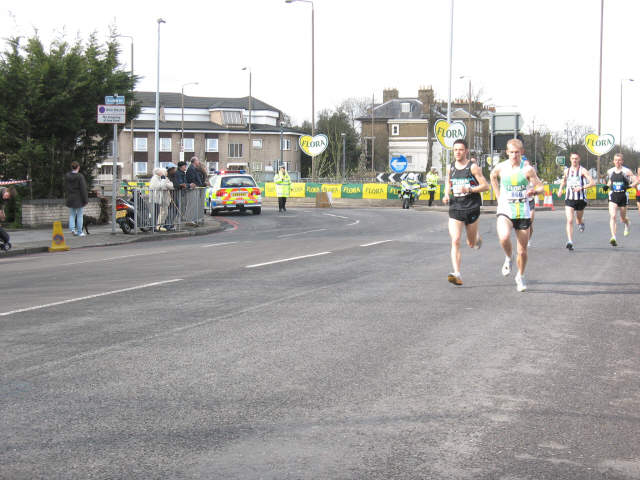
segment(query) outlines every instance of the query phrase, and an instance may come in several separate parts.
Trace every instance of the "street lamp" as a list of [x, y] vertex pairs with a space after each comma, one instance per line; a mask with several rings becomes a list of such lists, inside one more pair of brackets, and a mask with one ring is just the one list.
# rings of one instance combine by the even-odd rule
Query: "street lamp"
[[249, 111], [248, 120], [248, 136], [249, 148], [248, 152], [249, 152], [248, 158], [249, 168], [251, 168], [252, 162], [251, 164], [252, 154], [252, 72], [250, 67], [243, 67], [242, 69], [243, 71], [248, 70], [249, 74], [249, 102], [248, 107]]
[[346, 133], [342, 132], [344, 133], [341, 133], [342, 141], [342, 170], [343, 178], [347, 177], [346, 176]]
[[154, 165], [154, 169], [159, 167], [159, 148], [160, 144], [159, 131], [159, 100], [160, 78], [160, 27], [162, 23], [166, 23], [164, 19], [158, 17], [157, 22], [158, 26], [157, 35], [157, 82], [155, 104], [155, 123], [154, 127], [155, 139]]
[[198, 85], [198, 82], [189, 82], [182, 85], [181, 90], [181, 150], [180, 154], [181, 156], [181, 160], [184, 161], [184, 87], [190, 85]]
[[[131, 40], [131, 69], [132, 87], [135, 87], [134, 82], [134, 40], [133, 36], [127, 35], [117, 34], [112, 36], [112, 38], [127, 38]], [[134, 119], [131, 115], [130, 125], [131, 133], [131, 172], [132, 174], [131, 179], [133, 180], [135, 176], [134, 161]], [[134, 104], [134, 101], [133, 97], [129, 100], [132, 108]]]
[[[312, 61], [312, 116], [311, 120], [312, 124], [312, 137], [315, 136], [315, 75], [314, 42], [314, 5], [312, 0], [285, 0], [285, 3], [301, 2], [305, 3], [309, 3], [311, 6], [311, 39]], [[315, 158], [316, 157], [312, 156], [312, 177], [316, 178], [315, 177]]]
[[[468, 79], [469, 83], [468, 102], [468, 130], [469, 144], [470, 150], [473, 150], [472, 146], [471, 125], [471, 113], [472, 93], [471, 76], [467, 75], [459, 76], [459, 79]], [[475, 128], [474, 130], [474, 136], [475, 134]]]
[[619, 137], [619, 152], [622, 153], [623, 142], [622, 137], [622, 126], [623, 120], [622, 122], [623, 110], [623, 84], [625, 81], [632, 82], [635, 80], [632, 78], [628, 78], [626, 79], [621, 79], [620, 84], [620, 114]]

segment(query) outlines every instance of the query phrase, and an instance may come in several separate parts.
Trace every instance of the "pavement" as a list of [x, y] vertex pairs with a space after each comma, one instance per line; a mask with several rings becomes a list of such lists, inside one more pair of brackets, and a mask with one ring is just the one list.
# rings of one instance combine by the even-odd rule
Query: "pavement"
[[[189, 237], [210, 234], [224, 230], [224, 224], [205, 214], [204, 224], [199, 226], [183, 226], [180, 231], [168, 232], [138, 232], [138, 234], [126, 234], [116, 225], [115, 233], [113, 233], [111, 224], [89, 226], [89, 234], [82, 237], [74, 236], [66, 227], [63, 231], [66, 245], [72, 250], [90, 247], [101, 247], [115, 245]], [[14, 256], [47, 252], [52, 243], [52, 227], [41, 228], [6, 229], [11, 238], [12, 249], [8, 252], [4, 252], [1, 256]]]

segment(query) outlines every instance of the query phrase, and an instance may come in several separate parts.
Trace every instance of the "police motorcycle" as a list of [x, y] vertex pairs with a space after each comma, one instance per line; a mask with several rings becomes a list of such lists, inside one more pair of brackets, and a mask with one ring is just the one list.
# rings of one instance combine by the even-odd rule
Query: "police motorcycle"
[[421, 184], [417, 180], [417, 175], [413, 174], [409, 174], [406, 178], [402, 180], [400, 189], [399, 196], [402, 200], [402, 209], [409, 209], [415, 202], [418, 198], [420, 193]]
[[151, 214], [146, 202], [139, 190], [133, 188], [131, 198], [127, 199], [121, 198], [116, 199], [116, 222], [125, 234], [130, 234], [134, 230], [135, 224], [135, 204], [134, 195], [138, 195], [137, 204], [137, 218], [138, 228], [144, 232], [151, 231], [152, 227], [149, 226], [151, 221]]

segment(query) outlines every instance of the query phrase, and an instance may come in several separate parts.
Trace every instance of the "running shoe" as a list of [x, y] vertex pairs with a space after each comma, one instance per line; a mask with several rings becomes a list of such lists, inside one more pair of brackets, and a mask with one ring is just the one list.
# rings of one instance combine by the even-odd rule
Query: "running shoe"
[[574, 247], [573, 248], [573, 243], [570, 241], [569, 240], [566, 244], [566, 249], [570, 251], [573, 251]]
[[609, 242], [611, 246], [616, 247], [617, 245], [617, 241], [615, 237], [611, 237], [610, 241]]
[[509, 256], [509, 258], [506, 258], [501, 270], [503, 276], [508, 276], [511, 272], [512, 260]]
[[585, 231], [585, 225], [584, 223], [580, 223], [579, 225], [578, 223], [578, 228], [581, 233]]
[[459, 286], [461, 286], [463, 283], [461, 279], [460, 274], [450, 273], [448, 275], [448, 281], [453, 284]]
[[624, 232], [624, 236], [629, 236], [630, 234], [630, 222], [629, 220], [627, 224], [625, 224]]
[[525, 281], [524, 276], [520, 275], [520, 273], [519, 273], [515, 275], [515, 280], [518, 292], [522, 292], [526, 291], [527, 287]]
[[532, 247], [532, 244], [530, 240], [529, 240], [527, 244], [527, 247], [530, 248]]

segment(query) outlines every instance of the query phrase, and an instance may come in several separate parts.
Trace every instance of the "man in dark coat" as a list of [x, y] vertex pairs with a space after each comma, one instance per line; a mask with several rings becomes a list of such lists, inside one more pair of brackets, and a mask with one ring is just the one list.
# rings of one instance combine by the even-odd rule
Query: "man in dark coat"
[[88, 203], [88, 193], [86, 181], [83, 175], [79, 173], [80, 166], [75, 160], [71, 164], [71, 171], [66, 174], [65, 178], [66, 206], [70, 209], [69, 228], [74, 235], [79, 236], [85, 236], [83, 229], [83, 209]]
[[197, 187], [205, 187], [205, 180], [201, 170], [199, 168], [200, 162], [197, 156], [191, 158], [189, 166], [186, 173], [186, 183], [190, 184], [193, 183]]
[[[2, 187], [0, 190], [0, 221], [4, 221], [6, 217], [4, 210], [5, 203], [16, 196], [16, 189], [13, 187], [6, 188]], [[11, 247], [9, 234], [0, 226], [0, 250], [9, 250]]]

